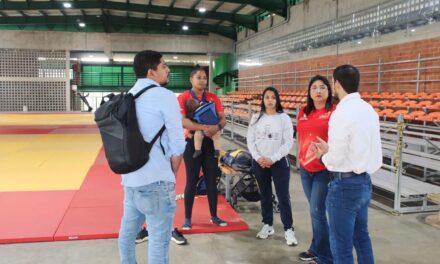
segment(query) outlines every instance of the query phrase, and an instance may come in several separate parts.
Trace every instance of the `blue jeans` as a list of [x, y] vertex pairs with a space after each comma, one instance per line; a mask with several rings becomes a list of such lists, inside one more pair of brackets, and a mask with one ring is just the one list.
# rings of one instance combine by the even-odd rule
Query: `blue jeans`
[[300, 166], [299, 174], [300, 173], [303, 189], [309, 203], [310, 212], [312, 227], [312, 241], [308, 251], [312, 254], [317, 257], [317, 263], [333, 263], [330, 246], [329, 235], [329, 228], [326, 213], [326, 208], [325, 203], [328, 189], [329, 177], [329, 172], [325, 170], [317, 172], [309, 172]]
[[354, 246], [356, 251], [358, 264], [373, 264], [374, 260], [372, 246], [368, 231], [368, 207], [371, 197], [372, 187], [370, 175], [367, 173], [346, 178], [341, 178], [332, 173], [330, 174], [334, 178], [329, 184], [328, 193], [326, 203], [329, 215], [330, 235], [331, 250], [333, 255], [334, 264], [349, 264], [354, 263], [352, 251]]
[[148, 252], [148, 264], [169, 264], [169, 244], [171, 237], [171, 231], [172, 223], [176, 207], [175, 196], [175, 184], [171, 182], [161, 181], [138, 187], [124, 187], [124, 213], [121, 222], [119, 237], [119, 247], [121, 264], [136, 264], [135, 251], [135, 238], [140, 229], [140, 226], [146, 221], [149, 235]]
[[258, 184], [261, 196], [262, 222], [271, 226], [273, 226], [273, 214], [272, 191], [272, 178], [274, 183], [276, 192], [279, 202], [281, 220], [285, 230], [293, 228], [292, 208], [291, 205], [289, 189], [290, 173], [290, 166], [286, 157], [276, 162], [269, 168], [263, 168], [253, 159], [252, 165], [253, 171]]

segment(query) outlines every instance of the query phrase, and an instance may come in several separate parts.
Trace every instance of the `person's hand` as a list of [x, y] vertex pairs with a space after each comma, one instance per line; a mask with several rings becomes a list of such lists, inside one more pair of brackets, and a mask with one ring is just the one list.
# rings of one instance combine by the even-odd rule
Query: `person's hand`
[[260, 157], [257, 161], [262, 168], [270, 168], [273, 163], [271, 159], [266, 157]]
[[318, 142], [314, 143], [314, 145], [316, 148], [315, 156], [319, 159], [325, 154], [327, 153], [329, 148], [328, 144], [324, 140], [319, 137], [317, 137]]
[[259, 167], [265, 168], [264, 161], [264, 157], [260, 157], [257, 161], [257, 163], [261, 166]]
[[219, 130], [218, 126], [216, 125], [207, 125], [205, 130], [204, 131], [205, 136], [211, 137], [216, 134]]
[[270, 158], [266, 157], [263, 157], [265, 166], [266, 168], [270, 168], [273, 164], [273, 162]]

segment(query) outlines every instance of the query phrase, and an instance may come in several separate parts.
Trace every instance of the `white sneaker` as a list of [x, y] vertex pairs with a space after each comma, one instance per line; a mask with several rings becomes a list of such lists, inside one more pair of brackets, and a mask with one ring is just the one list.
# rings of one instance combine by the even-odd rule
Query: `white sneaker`
[[258, 233], [256, 237], [260, 239], [267, 239], [269, 236], [274, 234], [274, 230], [273, 227], [268, 225], [269, 224], [264, 224], [264, 225], [260, 231]]
[[289, 229], [285, 231], [285, 237], [287, 245], [290, 246], [294, 245], [294, 246], [298, 245], [298, 242], [295, 236], [295, 234], [293, 230], [291, 229]]

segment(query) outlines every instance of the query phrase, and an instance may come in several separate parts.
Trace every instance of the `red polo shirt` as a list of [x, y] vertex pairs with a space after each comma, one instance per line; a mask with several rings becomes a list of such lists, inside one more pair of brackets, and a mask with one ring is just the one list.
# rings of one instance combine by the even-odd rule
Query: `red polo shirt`
[[305, 115], [304, 110], [305, 109], [301, 109], [298, 118], [297, 131], [299, 143], [299, 161], [301, 166], [306, 170], [310, 172], [316, 172], [324, 170], [325, 166], [315, 157], [314, 150], [312, 146], [312, 143], [318, 142], [316, 138], [319, 137], [328, 142], [328, 125], [331, 114], [336, 108], [334, 105], [330, 111], [326, 112], [325, 108], [318, 110], [313, 110], [309, 115]]

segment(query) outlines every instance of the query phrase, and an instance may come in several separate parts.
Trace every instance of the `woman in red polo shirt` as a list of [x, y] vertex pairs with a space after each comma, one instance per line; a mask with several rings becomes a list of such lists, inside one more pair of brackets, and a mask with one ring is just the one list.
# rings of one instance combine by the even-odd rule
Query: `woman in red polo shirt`
[[[207, 74], [205, 68], [196, 66], [190, 74], [190, 81], [192, 85], [191, 89], [181, 94], [178, 98], [180, 105], [181, 113], [183, 116], [183, 126], [185, 129], [185, 136], [187, 143], [183, 156], [186, 169], [186, 185], [184, 193], [185, 215], [185, 221], [181, 229], [188, 230], [192, 228], [191, 218], [197, 182], [199, 178], [200, 168], [202, 168], [206, 182], [206, 186], [211, 218], [211, 222], [219, 226], [227, 226], [227, 223], [217, 216], [217, 195], [218, 195], [216, 179], [220, 176], [220, 171], [218, 167], [218, 160], [215, 156], [215, 151], [213, 142], [211, 138], [226, 125], [226, 121], [223, 107], [218, 97], [214, 94], [206, 91], [207, 79]], [[187, 118], [187, 113], [185, 109], [185, 102], [189, 99], [194, 99], [202, 103], [203, 101], [214, 102], [219, 122], [217, 125], [204, 125], [196, 123]], [[198, 130], [203, 132], [205, 135], [202, 142], [202, 154], [193, 158], [195, 149], [193, 138], [188, 137], [189, 132]]]
[[311, 244], [308, 250], [299, 254], [299, 258], [304, 261], [309, 261], [316, 260], [320, 263], [332, 263], [332, 257], [330, 247], [328, 222], [326, 216], [326, 209], [325, 202], [328, 189], [329, 177], [329, 173], [325, 167], [315, 156], [314, 151], [315, 151], [314, 142], [318, 142], [316, 137], [319, 137], [326, 141], [328, 140], [328, 124], [331, 113], [334, 111], [335, 107], [332, 102], [332, 91], [329, 81], [323, 76], [317, 75], [311, 79], [308, 88], [306, 107], [300, 110], [298, 117], [297, 130], [299, 146], [299, 152], [300, 174], [304, 192], [309, 202], [313, 236]]

